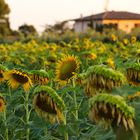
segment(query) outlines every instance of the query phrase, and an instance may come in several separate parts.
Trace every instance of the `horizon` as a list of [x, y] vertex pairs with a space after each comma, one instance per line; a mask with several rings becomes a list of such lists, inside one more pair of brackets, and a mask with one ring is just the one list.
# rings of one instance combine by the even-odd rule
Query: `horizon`
[[[6, 2], [9, 6], [11, 10], [10, 14], [9, 15], [10, 25], [13, 30], [17, 30], [19, 26], [23, 25], [24, 24], [32, 25], [36, 28], [38, 32], [42, 32], [45, 28], [45, 25], [50, 24], [48, 25], [53, 25], [57, 22], [59, 22], [70, 19], [79, 18], [82, 13], [83, 16], [87, 16], [99, 13], [104, 12], [105, 4], [105, 0], [89, 0], [85, 1], [77, 0], [78, 1], [70, 0], [62, 0], [58, 1], [52, 0], [51, 1], [47, 0], [35, 0], [37, 1], [31, 0], [19, 0], [5, 0]], [[139, 15], [140, 11], [139, 6], [140, 2], [139, 0], [129, 1], [131, 0], [110, 0], [108, 6], [108, 11], [125, 11], [129, 12], [138, 13]]]

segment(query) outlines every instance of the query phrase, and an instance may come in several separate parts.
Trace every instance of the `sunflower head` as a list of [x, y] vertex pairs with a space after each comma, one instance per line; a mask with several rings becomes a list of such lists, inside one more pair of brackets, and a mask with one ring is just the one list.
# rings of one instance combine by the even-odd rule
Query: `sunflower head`
[[53, 55], [49, 55], [47, 58], [47, 61], [51, 63], [55, 63], [57, 60], [57, 56], [55, 54], [51, 54]]
[[127, 98], [129, 99], [127, 100], [132, 100], [138, 97], [140, 97], [140, 92], [139, 91], [135, 93], [131, 95], [130, 94]]
[[30, 71], [30, 77], [33, 83], [36, 84], [47, 85], [49, 80], [49, 76], [47, 72], [43, 70], [34, 70]]
[[126, 45], [124, 46], [128, 45], [129, 41], [127, 38], [124, 38], [122, 41], [123, 45]]
[[7, 68], [0, 64], [0, 82], [2, 82], [6, 79], [4, 79], [4, 74], [7, 70]]
[[113, 34], [111, 34], [111, 41], [116, 42], [117, 40], [117, 36]]
[[77, 72], [78, 72], [80, 63], [77, 57], [73, 56], [74, 55], [70, 56], [72, 55], [69, 55], [65, 56], [60, 60], [57, 62], [56, 67], [56, 80], [62, 82], [67, 82], [75, 76], [76, 76]]
[[10, 70], [5, 73], [4, 76], [7, 81], [9, 86], [14, 89], [18, 88], [20, 85], [24, 87], [22, 88], [27, 92], [30, 88], [32, 85], [31, 79], [29, 77], [28, 72], [25, 71], [21, 69], [12, 69], [14, 70]]
[[140, 84], [140, 65], [138, 61], [136, 60], [135, 62], [131, 62], [126, 64], [127, 70], [127, 74], [126, 72], [127, 79], [129, 83], [130, 84], [134, 86], [139, 86]]
[[118, 87], [122, 85], [126, 82], [126, 79], [124, 75], [120, 72], [112, 69], [113, 68], [108, 68], [107, 66], [103, 65], [97, 65], [89, 67], [86, 73], [85, 84], [85, 91], [87, 95], [92, 95], [96, 94], [97, 90], [102, 90], [111, 91], [113, 88]]
[[96, 53], [89, 51], [84, 51], [86, 52], [82, 52], [82, 57], [88, 59], [95, 60], [97, 57]]
[[130, 40], [132, 44], [136, 43], [137, 39], [136, 36], [132, 36]]
[[5, 101], [2, 95], [0, 93], [0, 112], [3, 112], [5, 109]]
[[47, 86], [39, 86], [35, 88], [34, 93], [35, 94], [33, 99], [33, 103], [35, 110], [39, 116], [43, 117], [46, 120], [52, 122], [50, 123], [55, 123], [56, 119], [58, 122], [62, 122], [63, 120], [63, 110], [65, 109], [65, 105], [63, 101], [55, 91], [51, 88]]
[[90, 110], [89, 115], [91, 121], [94, 121], [98, 123], [98, 122], [103, 120], [104, 121], [109, 125], [113, 124], [113, 126], [122, 126], [127, 130], [132, 130], [134, 127], [134, 108], [133, 108], [130, 106], [128, 106], [123, 98], [123, 97], [116, 95], [111, 95], [106, 93], [102, 93], [102, 94], [97, 95], [91, 98], [89, 102], [89, 106]]
[[115, 67], [115, 63], [113, 59], [114, 58], [108, 58], [107, 61], [107, 65], [114, 69]]

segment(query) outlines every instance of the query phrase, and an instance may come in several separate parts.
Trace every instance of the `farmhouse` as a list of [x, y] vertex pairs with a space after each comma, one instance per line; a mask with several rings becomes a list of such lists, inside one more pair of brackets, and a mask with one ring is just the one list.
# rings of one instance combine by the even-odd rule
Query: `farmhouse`
[[75, 19], [73, 20], [75, 21], [74, 26], [74, 30], [77, 32], [83, 32], [87, 31], [88, 28], [91, 27], [95, 29], [99, 29], [101, 27], [111, 27], [111, 26], [115, 28], [120, 29], [128, 33], [131, 32], [132, 29], [138, 27], [140, 27], [140, 14], [130, 12], [122, 11], [106, 11], [108, 12], [104, 12], [97, 14], [88, 16]]

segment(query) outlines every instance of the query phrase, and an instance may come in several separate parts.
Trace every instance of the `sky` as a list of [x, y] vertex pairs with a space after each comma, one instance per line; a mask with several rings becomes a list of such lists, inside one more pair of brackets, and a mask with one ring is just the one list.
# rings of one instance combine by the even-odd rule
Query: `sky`
[[[99, 13], [104, 11], [105, 5], [105, 1], [107, 0], [5, 0], [8, 4], [11, 10], [11, 11], [9, 15], [10, 25], [13, 30], [17, 30], [19, 26], [23, 25], [24, 24], [34, 25], [37, 30], [39, 31], [43, 31], [45, 27], [45, 25], [49, 24], [53, 25], [57, 22], [61, 22], [61, 21], [70, 19], [79, 18], [82, 13], [83, 16], [87, 16], [93, 14]], [[128, 11], [138, 13], [140, 13], [140, 0], [108, 0], [109, 2], [108, 6], [108, 10], [123, 11]]]

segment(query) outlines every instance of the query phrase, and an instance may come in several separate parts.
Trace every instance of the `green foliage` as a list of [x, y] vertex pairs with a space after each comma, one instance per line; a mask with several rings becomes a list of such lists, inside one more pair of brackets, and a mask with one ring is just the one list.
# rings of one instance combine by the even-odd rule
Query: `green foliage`
[[[135, 52], [139, 52], [140, 46], [140, 42], [138, 41], [133, 44], [130, 42], [125, 46], [119, 38], [116, 42], [112, 42], [104, 43], [103, 41], [105, 37], [110, 38], [110, 34], [115, 32], [112, 30], [106, 30], [107, 35], [98, 33], [93, 30], [84, 34], [79, 34], [69, 31], [62, 34], [46, 34], [39, 40], [31, 40], [20, 42], [16, 42], [9, 44], [0, 44], [0, 63], [1, 61], [0, 69], [5, 70], [5, 66], [9, 70], [16, 68], [26, 69], [29, 74], [36, 74], [45, 77], [49, 77], [48, 86], [39, 86], [35, 85], [30, 89], [29, 93], [24, 93], [24, 90], [20, 87], [16, 90], [8, 88], [7, 81], [0, 82], [0, 92], [4, 98], [6, 103], [6, 118], [4, 118], [4, 112], [0, 112], [0, 139], [4, 140], [6, 137], [6, 130], [8, 130], [8, 136], [10, 140], [26, 139], [27, 132], [28, 128], [30, 131], [29, 136], [30, 140], [66, 140], [66, 138], [70, 140], [116, 140], [116, 135], [119, 140], [123, 139], [117, 136], [122, 136], [121, 131], [122, 129], [118, 130], [118, 133], [110, 128], [106, 129], [103, 127], [102, 123], [97, 124], [90, 121], [88, 116], [89, 112], [89, 101], [91, 106], [98, 101], [112, 104], [122, 111], [125, 115], [133, 118], [136, 132], [138, 136], [140, 133], [140, 96], [135, 97], [134, 95], [140, 90], [140, 87], [134, 87], [129, 85], [124, 74], [128, 70], [126, 69], [132, 67], [139, 70], [139, 66], [134, 64]], [[62, 124], [55, 123], [51, 124], [38, 116], [35, 111], [33, 105], [33, 98], [36, 93], [43, 92], [50, 95], [57, 104], [63, 111], [65, 119]], [[81, 63], [79, 72], [73, 82], [69, 81], [66, 85], [55, 80], [55, 67], [56, 63], [50, 61], [51, 56], [57, 56], [55, 61], [59, 61], [63, 55], [74, 55], [78, 57]], [[113, 83], [116, 79], [121, 81], [126, 84], [118, 87], [114, 86], [110, 91], [109, 95], [100, 93], [90, 99], [85, 93], [85, 85], [84, 81], [90, 74], [95, 75], [102, 75]], [[114, 70], [105, 65], [110, 57], [115, 65]], [[132, 134], [123, 130], [122, 133], [131, 138]], [[90, 54], [96, 54], [96, 58], [91, 58]], [[134, 96], [134, 98], [130, 100], [128, 96]], [[130, 64], [127, 68], [126, 62], [126, 61]], [[118, 36], [120, 39], [122, 36]], [[27, 94], [29, 98], [27, 99]]]

